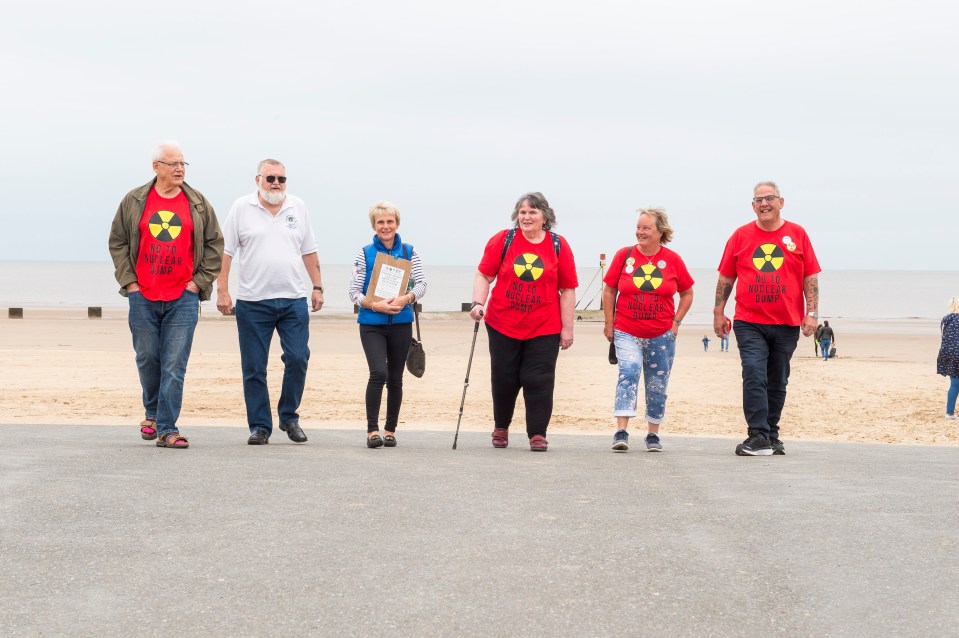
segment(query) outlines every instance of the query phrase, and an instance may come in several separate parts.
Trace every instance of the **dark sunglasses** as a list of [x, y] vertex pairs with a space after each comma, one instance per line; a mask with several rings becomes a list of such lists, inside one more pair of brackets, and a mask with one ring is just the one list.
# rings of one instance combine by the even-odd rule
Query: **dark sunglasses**
[[267, 182], [271, 184], [275, 182], [275, 181], [279, 181], [280, 184], [284, 184], [287, 180], [287, 176], [275, 176], [271, 175], [269, 176], [265, 176], [259, 175], [264, 178]]

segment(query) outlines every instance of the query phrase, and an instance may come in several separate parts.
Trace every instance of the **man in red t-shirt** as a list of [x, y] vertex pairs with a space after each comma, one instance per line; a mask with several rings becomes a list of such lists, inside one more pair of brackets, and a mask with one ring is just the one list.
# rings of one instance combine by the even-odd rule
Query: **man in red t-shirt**
[[182, 404], [183, 383], [201, 300], [209, 299], [213, 282], [219, 273], [223, 251], [223, 238], [213, 208], [203, 195], [184, 182], [187, 165], [176, 142], [165, 142], [153, 149], [152, 162], [155, 179], [131, 191], [122, 200], [111, 226], [109, 245], [121, 294], [129, 299], [129, 320], [141, 385], [145, 417], [139, 426], [142, 439], [157, 440], [157, 447], [183, 449], [189, 446], [187, 439], [180, 435], [176, 425]]
[[791, 357], [797, 345], [800, 331], [805, 336], [811, 336], [817, 327], [819, 294], [818, 283], [819, 264], [808, 236], [802, 227], [780, 217], [784, 202], [776, 183], [763, 181], [755, 187], [752, 207], [758, 219], [737, 229], [727, 242], [720, 264], [714, 311], [714, 331], [720, 338], [728, 334], [724, 309], [735, 282], [736, 286], [734, 325], [743, 371], [743, 409], [748, 428], [748, 438], [736, 447], [736, 454], [742, 456], [786, 454], [779, 436], [779, 423], [785, 400]]

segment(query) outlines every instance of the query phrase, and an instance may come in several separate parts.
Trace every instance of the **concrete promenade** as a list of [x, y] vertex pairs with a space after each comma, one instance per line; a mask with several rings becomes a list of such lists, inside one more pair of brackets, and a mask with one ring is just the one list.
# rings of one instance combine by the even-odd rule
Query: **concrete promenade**
[[135, 426], [0, 426], [0, 636], [863, 636], [959, 636], [959, 448], [786, 441], [787, 457], [736, 458], [733, 440], [664, 436], [664, 453], [645, 453], [639, 435], [626, 455], [610, 452], [611, 436], [550, 434], [550, 452], [531, 454], [520, 431], [506, 451], [491, 448], [488, 434], [461, 432], [458, 451], [451, 451], [452, 432], [402, 432], [395, 449], [366, 450], [363, 431], [309, 429], [310, 443], [295, 446], [277, 429], [269, 446], [247, 446], [245, 428], [196, 427], [187, 429], [191, 450], [165, 450], [140, 440]]

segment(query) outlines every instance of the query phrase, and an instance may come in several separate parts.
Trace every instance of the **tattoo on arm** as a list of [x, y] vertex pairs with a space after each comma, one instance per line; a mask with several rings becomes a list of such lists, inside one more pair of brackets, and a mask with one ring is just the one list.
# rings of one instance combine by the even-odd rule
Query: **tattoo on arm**
[[813, 275], [806, 278], [804, 282], [804, 293], [806, 300], [807, 310], [807, 314], [812, 313], [818, 313], [819, 299], [818, 275]]
[[732, 289], [732, 284], [721, 279], [719, 279], [716, 290], [715, 301], [715, 307], [719, 308], [724, 307], [731, 293]]

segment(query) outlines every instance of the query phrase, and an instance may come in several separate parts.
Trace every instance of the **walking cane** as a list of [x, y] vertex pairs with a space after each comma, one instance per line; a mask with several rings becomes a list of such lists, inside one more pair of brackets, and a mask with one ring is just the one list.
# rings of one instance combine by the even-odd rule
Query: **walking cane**
[[463, 413], [467, 388], [469, 384], [469, 378], [472, 360], [474, 352], [479, 326], [479, 322], [477, 321], [474, 326], [474, 331], [464, 385], [463, 393], [459, 410], [459, 415], [456, 428], [456, 432], [452, 448], [453, 450], [457, 449], [458, 434]]

